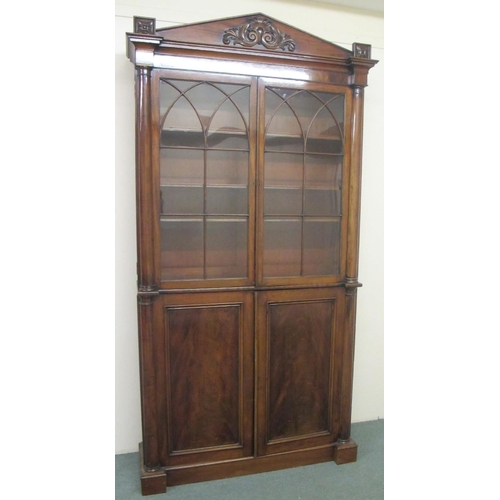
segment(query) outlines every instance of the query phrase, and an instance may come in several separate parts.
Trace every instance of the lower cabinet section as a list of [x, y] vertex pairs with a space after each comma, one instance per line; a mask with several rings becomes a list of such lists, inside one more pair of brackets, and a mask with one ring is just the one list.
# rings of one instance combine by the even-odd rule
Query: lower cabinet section
[[[166, 486], [286, 468], [331, 460], [343, 463], [356, 460], [356, 444], [349, 440], [338, 441], [341, 418], [342, 357], [345, 340], [345, 291], [343, 287], [311, 289], [180, 293], [159, 294], [150, 304], [153, 308], [152, 348], [156, 370], [153, 377], [141, 369], [143, 390], [157, 395], [149, 404], [143, 405], [143, 418], [148, 429], [156, 429], [156, 435], [149, 433], [141, 448], [141, 455], [148, 454], [148, 446], [157, 451], [157, 466], [142, 469], [143, 494], [164, 493]], [[142, 458], [140, 463], [147, 464], [152, 462]]]

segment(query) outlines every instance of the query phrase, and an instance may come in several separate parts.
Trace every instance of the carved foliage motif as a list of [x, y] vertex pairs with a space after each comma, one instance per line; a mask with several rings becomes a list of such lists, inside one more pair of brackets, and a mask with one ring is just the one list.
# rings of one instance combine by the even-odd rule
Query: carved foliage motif
[[222, 39], [223, 43], [227, 45], [232, 42], [235, 45], [239, 44], [245, 47], [252, 47], [259, 44], [264, 46], [265, 48], [273, 50], [277, 49], [288, 50], [292, 53], [295, 49], [295, 42], [292, 37], [282, 32], [274, 26], [270, 20], [262, 17], [255, 17], [237, 27], [231, 28], [225, 31]]

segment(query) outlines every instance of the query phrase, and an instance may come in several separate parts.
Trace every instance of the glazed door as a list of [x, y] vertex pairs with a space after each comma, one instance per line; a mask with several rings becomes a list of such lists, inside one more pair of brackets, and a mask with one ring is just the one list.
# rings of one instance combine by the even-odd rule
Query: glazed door
[[260, 119], [258, 212], [257, 217], [257, 270], [258, 282], [263, 285], [312, 284], [331, 284], [343, 279], [345, 265], [347, 218], [347, 196], [343, 195], [347, 179], [349, 156], [349, 142], [347, 118], [349, 114], [350, 99], [344, 88], [303, 82], [293, 82], [264, 78], [259, 81]]
[[252, 455], [253, 449], [253, 411], [254, 375], [253, 292], [222, 292], [218, 293], [181, 293], [161, 295], [156, 302], [156, 330], [159, 336], [157, 357], [163, 361], [157, 375], [161, 385], [158, 392], [162, 396], [159, 403], [161, 450], [164, 465], [182, 465], [239, 458]]
[[257, 397], [257, 448], [259, 456], [330, 444], [337, 439], [339, 424], [340, 375], [342, 355], [342, 325], [344, 305], [344, 290], [340, 288], [321, 289], [266, 291], [257, 293], [257, 378], [258, 382]]
[[154, 118], [158, 132], [156, 139], [158, 174], [154, 176], [158, 183], [155, 190], [158, 194], [158, 217], [159, 277], [162, 288], [196, 288], [249, 285], [254, 283], [255, 153], [256, 80], [248, 77], [160, 71], [155, 79], [155, 90], [159, 104], [158, 113]]

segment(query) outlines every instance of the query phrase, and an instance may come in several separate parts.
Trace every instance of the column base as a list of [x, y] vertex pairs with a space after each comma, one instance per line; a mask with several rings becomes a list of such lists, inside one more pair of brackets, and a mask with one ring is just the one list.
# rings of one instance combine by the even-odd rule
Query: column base
[[333, 459], [337, 465], [342, 465], [342, 464], [355, 462], [357, 459], [357, 451], [358, 445], [351, 439], [345, 440], [347, 441], [339, 440], [334, 444], [334, 450]]
[[143, 496], [165, 493], [167, 488], [167, 478], [165, 470], [161, 469], [152, 472], [145, 469], [144, 465], [142, 443], [139, 445], [140, 467], [141, 490]]

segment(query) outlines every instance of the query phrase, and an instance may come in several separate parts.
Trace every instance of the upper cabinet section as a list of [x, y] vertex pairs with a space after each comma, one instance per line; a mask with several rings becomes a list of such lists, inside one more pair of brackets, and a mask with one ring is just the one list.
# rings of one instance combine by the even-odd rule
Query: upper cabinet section
[[140, 291], [149, 292], [161, 289], [213, 289], [229, 287], [267, 287], [330, 286], [353, 281], [356, 275], [353, 263], [357, 250], [358, 198], [362, 125], [362, 87], [366, 85], [368, 70], [377, 62], [370, 59], [370, 45], [354, 44], [352, 52], [259, 13], [246, 16], [161, 29], [152, 18], [134, 18], [134, 33], [128, 33], [128, 56], [136, 66], [138, 246], [138, 279]]
[[[226, 73], [235, 73], [259, 76], [279, 77], [279, 70], [275, 65], [290, 65], [293, 61], [293, 67], [288, 68], [287, 78], [292, 78], [296, 73], [296, 78], [302, 80], [314, 80], [337, 84], [365, 86], [368, 71], [377, 62], [371, 59], [371, 45], [354, 43], [351, 51], [260, 13], [244, 16], [166, 28], [156, 28], [156, 19], [150, 18], [134, 17], [134, 33], [127, 33], [128, 43], [127, 53], [130, 60], [138, 66], [192, 70], [203, 70]], [[329, 72], [321, 74], [315, 72], [325, 70]]]

